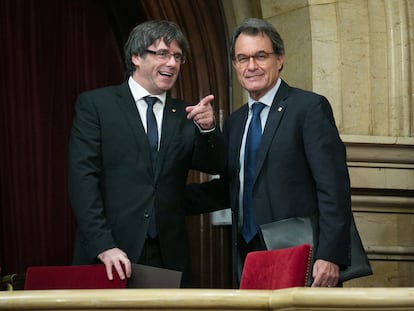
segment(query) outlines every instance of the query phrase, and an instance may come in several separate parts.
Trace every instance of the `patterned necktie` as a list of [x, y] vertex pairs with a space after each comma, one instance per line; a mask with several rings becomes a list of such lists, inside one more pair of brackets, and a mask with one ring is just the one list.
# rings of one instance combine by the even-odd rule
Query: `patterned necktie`
[[159, 98], [148, 96], [144, 98], [148, 106], [146, 115], [147, 121], [147, 135], [150, 146], [153, 167], [155, 168], [156, 161], [158, 150], [158, 130], [157, 123], [154, 112], [153, 111], [153, 107], [156, 102]]
[[[152, 160], [152, 164], [155, 171], [155, 167], [158, 150], [158, 129], [156, 120], [155, 115], [153, 111], [153, 106], [159, 98], [147, 96], [145, 99], [146, 103], [148, 104], [146, 118], [147, 116], [147, 135], [150, 147]], [[150, 217], [150, 222], [149, 227], [147, 232], [149, 237], [153, 238], [157, 237], [157, 228], [155, 210], [155, 206], [152, 210]]]
[[257, 227], [253, 209], [252, 198], [253, 184], [256, 166], [256, 158], [262, 135], [262, 130], [260, 114], [265, 105], [260, 102], [255, 102], [252, 106], [252, 113], [253, 113], [247, 134], [244, 161], [244, 181], [243, 204], [243, 224], [241, 233], [246, 242], [249, 243], [253, 238], [257, 232]]

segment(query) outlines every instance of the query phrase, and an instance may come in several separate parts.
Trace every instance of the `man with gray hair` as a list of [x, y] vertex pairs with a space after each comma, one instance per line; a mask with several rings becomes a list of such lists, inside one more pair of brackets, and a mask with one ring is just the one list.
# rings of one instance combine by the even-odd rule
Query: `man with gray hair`
[[315, 261], [311, 271], [313, 282], [312, 286], [325, 287], [340, 286], [339, 271], [350, 264], [350, 232], [351, 214], [350, 183], [346, 160], [346, 150], [337, 130], [331, 106], [325, 97], [314, 93], [289, 86], [280, 76], [284, 65], [285, 53], [283, 40], [273, 25], [264, 20], [251, 18], [246, 20], [235, 30], [230, 48], [230, 56], [240, 84], [248, 93], [248, 102], [229, 116], [226, 121], [223, 129], [228, 151], [227, 168], [220, 178], [204, 184], [188, 186], [189, 205], [231, 207], [232, 211], [233, 236], [234, 274], [240, 278], [245, 258], [249, 252], [267, 249], [260, 231], [260, 226], [288, 218], [318, 215], [319, 230], [318, 247], [314, 255]]

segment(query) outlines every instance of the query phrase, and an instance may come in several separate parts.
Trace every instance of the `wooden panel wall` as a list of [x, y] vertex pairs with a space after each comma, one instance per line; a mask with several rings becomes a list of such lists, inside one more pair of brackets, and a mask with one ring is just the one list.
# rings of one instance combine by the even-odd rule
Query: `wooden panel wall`
[[357, 286], [378, 287], [414, 287], [414, 138], [375, 137], [343, 135], [347, 147], [348, 155], [348, 164], [350, 173], [352, 190], [352, 205], [357, 225], [364, 245], [368, 253], [374, 275], [349, 281], [344, 286], [353, 287]]

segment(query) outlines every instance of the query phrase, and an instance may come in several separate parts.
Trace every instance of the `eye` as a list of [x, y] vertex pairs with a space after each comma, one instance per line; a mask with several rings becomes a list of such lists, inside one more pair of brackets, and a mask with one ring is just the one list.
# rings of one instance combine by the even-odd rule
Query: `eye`
[[241, 54], [236, 57], [238, 58], [236, 58], [239, 63], [244, 63], [248, 61], [249, 57], [245, 55]]
[[169, 54], [170, 53], [166, 50], [160, 50], [156, 53], [160, 56], [163, 57], [163, 58], [168, 56]]
[[267, 53], [264, 52], [260, 52], [255, 55], [255, 59], [259, 61], [263, 61], [267, 59], [268, 57]]
[[177, 62], [181, 62], [183, 58], [182, 54], [179, 53], [175, 53], [173, 56]]

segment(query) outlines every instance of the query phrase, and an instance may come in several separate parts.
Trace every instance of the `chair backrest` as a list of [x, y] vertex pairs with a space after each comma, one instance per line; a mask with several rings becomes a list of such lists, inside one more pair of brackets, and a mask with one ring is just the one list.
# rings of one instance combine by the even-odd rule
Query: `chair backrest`
[[112, 281], [107, 278], [105, 267], [102, 263], [95, 265], [63, 266], [47, 266], [29, 267], [26, 272], [26, 277], [24, 289], [27, 290], [42, 290], [65, 289], [105, 289], [126, 288], [126, 280], [121, 280], [116, 272], [113, 273], [114, 277]]
[[280, 249], [276, 250], [260, 251], [251, 252], [247, 254], [241, 278], [240, 289], [279, 289], [293, 287], [302, 287], [307, 285], [312, 255], [312, 247], [308, 244], [303, 244], [298, 246]]

